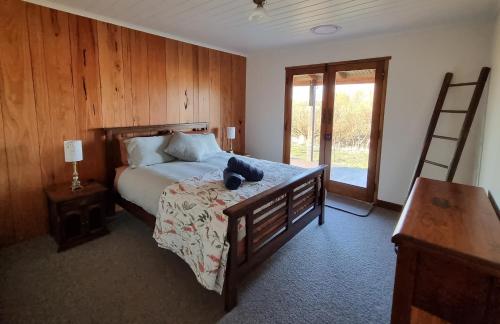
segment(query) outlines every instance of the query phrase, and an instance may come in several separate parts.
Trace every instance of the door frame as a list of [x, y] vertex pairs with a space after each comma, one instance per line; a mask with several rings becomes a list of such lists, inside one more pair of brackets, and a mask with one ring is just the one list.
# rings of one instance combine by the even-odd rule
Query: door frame
[[382, 101], [385, 90], [384, 85], [386, 77], [386, 64], [387, 60], [380, 60], [369, 60], [328, 64], [328, 80], [327, 85], [329, 90], [326, 91], [328, 95], [327, 106], [329, 113], [328, 117], [324, 121], [325, 126], [323, 136], [326, 141], [324, 148], [325, 162], [331, 166], [331, 157], [333, 141], [333, 117], [335, 113], [335, 84], [336, 72], [341, 71], [371, 69], [375, 69], [375, 88], [373, 100], [369, 154], [367, 183], [366, 187], [360, 187], [336, 181], [330, 180], [330, 173], [332, 168], [328, 168], [326, 174], [326, 187], [329, 192], [345, 195], [358, 199], [371, 202], [375, 200], [375, 191], [378, 181], [377, 177], [379, 166], [379, 146], [381, 146], [381, 138], [380, 134], [382, 126], [381, 121]]
[[375, 201], [378, 194], [378, 186], [379, 180], [385, 107], [388, 71], [390, 56], [373, 58], [302, 66], [286, 67], [284, 127], [283, 163], [290, 164], [291, 134], [293, 75], [324, 73], [323, 84], [324, 88], [323, 92], [319, 164], [325, 164], [326, 156], [331, 156], [334, 106], [334, 87], [330, 87], [335, 80], [335, 72], [343, 67], [354, 69], [363, 69], [367, 66], [375, 66], [378, 72], [375, 78], [375, 88], [381, 88], [380, 92], [375, 89], [374, 98], [373, 113], [375, 117], [372, 121], [370, 140], [369, 172], [366, 190], [359, 190], [360, 187], [344, 184], [336, 183], [343, 190], [338, 190], [331, 185], [329, 180], [330, 166], [327, 168], [326, 187], [328, 191], [350, 196], [357, 199], [371, 202]]

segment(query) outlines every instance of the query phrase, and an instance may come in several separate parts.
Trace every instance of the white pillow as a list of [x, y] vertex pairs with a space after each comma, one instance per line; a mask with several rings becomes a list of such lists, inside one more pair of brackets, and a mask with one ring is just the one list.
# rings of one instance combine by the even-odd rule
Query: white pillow
[[144, 166], [168, 162], [175, 160], [175, 157], [167, 154], [164, 151], [173, 135], [166, 135], [164, 136], [138, 137], [131, 138], [124, 141], [128, 155], [128, 162], [130, 167], [135, 168], [139, 166]]
[[165, 150], [165, 152], [181, 160], [193, 162], [196, 161], [203, 161], [205, 160], [214, 154], [222, 151], [216, 141], [214, 134], [210, 133], [206, 134], [187, 134], [180, 132], [175, 132]]

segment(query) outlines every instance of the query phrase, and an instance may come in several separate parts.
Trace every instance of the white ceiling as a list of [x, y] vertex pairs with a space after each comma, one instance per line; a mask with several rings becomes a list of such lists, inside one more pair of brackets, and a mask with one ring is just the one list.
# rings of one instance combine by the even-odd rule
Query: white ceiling
[[[251, 0], [26, 0], [31, 2], [115, 23], [196, 43], [240, 53], [246, 53], [256, 50], [271, 47], [384, 32], [423, 27], [436, 24], [446, 24], [464, 21], [491, 19], [495, 16], [497, 0], [267, 0], [266, 7], [270, 16], [267, 20], [258, 23], [249, 22], [247, 18], [255, 6]], [[311, 33], [310, 28], [318, 24], [339, 24], [343, 29], [335, 35], [319, 36]]]

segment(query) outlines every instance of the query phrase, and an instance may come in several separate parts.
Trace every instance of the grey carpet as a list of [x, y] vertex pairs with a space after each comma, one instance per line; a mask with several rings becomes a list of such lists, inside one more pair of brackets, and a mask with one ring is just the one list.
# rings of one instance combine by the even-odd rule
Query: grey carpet
[[372, 204], [344, 196], [339, 195], [330, 193], [327, 193], [326, 200], [326, 205], [328, 206], [354, 214], [354, 215], [363, 217], [368, 216], [373, 208]]
[[224, 314], [222, 297], [201, 287], [186, 264], [173, 254], [157, 247], [152, 240], [150, 230], [139, 221], [125, 213], [110, 225], [111, 234], [62, 253], [55, 253], [56, 245], [50, 237], [44, 236], [0, 250], [0, 323], [211, 323], [219, 321], [223, 323], [389, 323], [395, 263], [395, 256], [390, 239], [398, 214], [377, 208], [369, 218], [362, 218], [327, 209], [326, 225], [319, 227], [315, 221], [244, 280], [240, 288], [238, 306], [228, 314]]

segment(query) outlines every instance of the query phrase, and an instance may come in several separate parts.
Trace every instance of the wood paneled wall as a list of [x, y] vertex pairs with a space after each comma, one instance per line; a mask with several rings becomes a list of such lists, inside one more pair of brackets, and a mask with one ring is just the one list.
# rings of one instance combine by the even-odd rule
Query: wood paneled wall
[[103, 127], [208, 121], [211, 128], [218, 129], [218, 139], [223, 148], [229, 148], [224, 127], [236, 125], [238, 134], [234, 144], [235, 150], [244, 152], [246, 58], [137, 31], [15, 0], [0, 0], [0, 246], [46, 233], [48, 229], [47, 210], [43, 188], [51, 184], [70, 181], [72, 167], [64, 161], [63, 140], [76, 138], [84, 140], [84, 159], [79, 168], [82, 179], [105, 180], [103, 135], [98, 129]]

